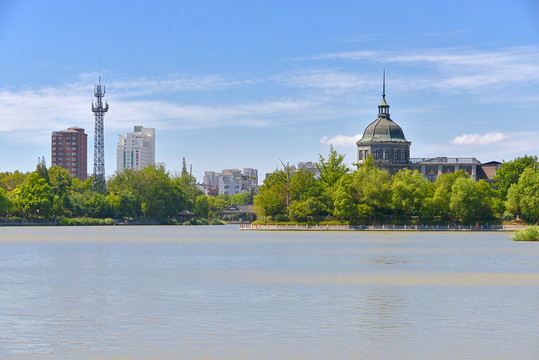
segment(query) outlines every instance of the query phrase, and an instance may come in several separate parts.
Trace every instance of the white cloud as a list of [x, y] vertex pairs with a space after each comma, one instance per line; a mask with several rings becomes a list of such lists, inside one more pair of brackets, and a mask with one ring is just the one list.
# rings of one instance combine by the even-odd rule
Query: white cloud
[[456, 138], [450, 142], [458, 145], [485, 145], [493, 143], [499, 142], [507, 138], [507, 136], [501, 133], [497, 132], [495, 133], [490, 133], [482, 135], [476, 134], [464, 134], [460, 136], [454, 137]]
[[122, 80], [115, 80], [110, 83], [110, 88], [118, 91], [120, 95], [125, 97], [140, 96], [159, 93], [195, 91], [213, 91], [254, 85], [259, 81], [255, 80], [241, 79], [229, 76], [219, 75], [212, 74], [212, 75], [191, 76], [181, 75], [172, 75], [165, 79], [154, 79], [142, 78]]
[[349, 91], [363, 88], [367, 85], [378, 84], [380, 80], [372, 77], [362, 76], [334, 69], [308, 69], [286, 74], [286, 75], [276, 77], [278, 81], [288, 86], [300, 88], [308, 88], [327, 89]]
[[329, 139], [327, 136], [325, 136], [319, 140], [323, 144], [329, 145], [332, 144], [333, 146], [340, 147], [344, 147], [355, 146], [357, 142], [361, 139], [362, 136], [363, 135], [359, 134], [354, 136], [338, 135]]
[[397, 74], [391, 76], [392, 89], [436, 89], [440, 91], [476, 92], [494, 86], [504, 86], [516, 84], [526, 85], [539, 83], [539, 46], [520, 46], [486, 50], [480, 49], [456, 48], [419, 49], [396, 51], [373, 51], [369, 50], [340, 52], [323, 54], [308, 58], [312, 60], [325, 60], [336, 59], [379, 62], [383, 60], [385, 64], [401, 64], [410, 66], [421, 67], [424, 75], [411, 78], [401, 77]]
[[[261, 99], [247, 102], [201, 105], [183, 104], [179, 101], [151, 100], [134, 98], [130, 97], [148, 82], [144, 79], [132, 82], [112, 81], [114, 92], [108, 91], [105, 98], [111, 106], [105, 118], [105, 125], [108, 130], [123, 132], [138, 121], [156, 127], [171, 129], [200, 129], [227, 126], [261, 127], [279, 124], [300, 123], [319, 119], [330, 114], [320, 101], [300, 96], [296, 98]], [[9, 139], [18, 142], [35, 142], [37, 138], [44, 144], [50, 140], [50, 132], [75, 125], [83, 127], [91, 134], [93, 129], [93, 115], [91, 111], [91, 104], [93, 100], [93, 84], [85, 75], [81, 75], [77, 81], [54, 87], [28, 88], [16, 90], [5, 90], [0, 93], [0, 111], [2, 118], [0, 125], [0, 132], [10, 133]], [[186, 87], [210, 90], [233, 83], [221, 83], [218, 79], [214, 82], [210, 79], [205, 86], [205, 81], [194, 81]], [[179, 91], [183, 89], [179, 83], [164, 83], [164, 91]], [[159, 92], [160, 82], [150, 86], [154, 91]], [[19, 135], [32, 130], [34, 136]], [[124, 84], [127, 88], [120, 88], [118, 84]]]

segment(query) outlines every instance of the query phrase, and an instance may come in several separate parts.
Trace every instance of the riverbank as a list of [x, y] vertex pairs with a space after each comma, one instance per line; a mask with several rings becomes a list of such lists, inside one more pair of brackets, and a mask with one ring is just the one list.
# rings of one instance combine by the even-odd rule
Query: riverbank
[[524, 228], [523, 226], [511, 225], [491, 225], [487, 226], [483, 225], [479, 226], [447, 225], [448, 226], [434, 225], [364, 225], [360, 226], [340, 225], [269, 225], [247, 224], [241, 224], [240, 230], [280, 231], [516, 231]]
[[[105, 219], [91, 219], [89, 217], [87, 221], [81, 220], [79, 222], [75, 221], [72, 223], [61, 224], [61, 220], [41, 219], [4, 219], [0, 220], [0, 227], [19, 226], [112, 226], [117, 225], [121, 226], [138, 225], [159, 225], [163, 223], [159, 220], [130, 220], [110, 219], [114, 222], [100, 223], [100, 221]], [[76, 219], [66, 219], [71, 220], [78, 220]]]

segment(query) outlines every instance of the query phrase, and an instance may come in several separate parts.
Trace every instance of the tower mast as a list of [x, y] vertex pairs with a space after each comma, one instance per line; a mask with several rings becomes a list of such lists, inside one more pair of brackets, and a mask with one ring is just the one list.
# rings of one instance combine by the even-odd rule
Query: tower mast
[[94, 95], [96, 99], [96, 103], [92, 102], [92, 111], [95, 117], [95, 126], [94, 149], [94, 159], [93, 182], [93, 191], [105, 192], [105, 184], [104, 149], [104, 114], [108, 111], [109, 107], [108, 103], [103, 104], [103, 97], [106, 95], [105, 86], [101, 87], [101, 76], [99, 71], [99, 80], [98, 85], [94, 87]]

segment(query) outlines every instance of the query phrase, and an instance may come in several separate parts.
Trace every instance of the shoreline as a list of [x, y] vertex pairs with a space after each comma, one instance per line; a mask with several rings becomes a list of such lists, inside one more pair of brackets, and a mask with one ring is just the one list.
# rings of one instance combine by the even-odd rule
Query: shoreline
[[266, 225], [244, 224], [240, 226], [240, 230], [255, 231], [436, 231], [471, 231], [494, 232], [500, 231], [507, 232], [516, 231], [524, 228], [524, 226], [512, 225], [506, 225], [478, 226], [450, 225], [446, 226], [434, 225], [373, 225], [365, 226], [335, 225]]
[[[485, 232], [511, 232], [523, 229], [526, 226], [516, 225], [498, 225], [482, 226], [449, 225], [445, 226], [441, 225], [362, 225], [358, 226], [350, 225], [291, 225], [287, 224], [275, 225], [262, 225], [246, 223], [230, 223], [229, 225], [239, 225], [239, 230], [254, 231], [391, 231], [430, 231], [434, 232], [447, 231], [465, 231], [470, 232], [474, 231]], [[107, 225], [103, 224], [71, 225], [61, 225], [58, 221], [34, 220], [24, 220], [5, 222], [0, 221], [0, 227], [16, 227], [59, 226], [67, 227], [76, 226], [179, 226], [184, 226], [181, 224], [176, 225], [164, 224], [157, 220], [135, 221], [117, 221], [113, 224]], [[213, 225], [192, 225], [195, 226], [215, 226]]]

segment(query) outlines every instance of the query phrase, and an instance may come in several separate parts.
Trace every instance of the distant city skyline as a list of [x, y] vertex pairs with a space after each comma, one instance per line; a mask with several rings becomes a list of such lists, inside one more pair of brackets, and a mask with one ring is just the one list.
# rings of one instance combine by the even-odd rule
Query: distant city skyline
[[[382, 90], [382, 70], [386, 67], [386, 93], [393, 120], [402, 126], [411, 145], [410, 157], [475, 157], [482, 162], [508, 160], [518, 156], [539, 154], [539, 4], [532, 0], [435, 3], [419, 1], [410, 4], [389, 0], [381, 4], [364, 1], [294, 1], [224, 3], [216, 1], [197, 3], [160, 2], [156, 4], [95, 1], [87, 4], [66, 1], [34, 2], [6, 0], [0, 3], [0, 44], [6, 56], [0, 57], [0, 151], [6, 155], [0, 161], [0, 171], [34, 171], [37, 157], [45, 156], [48, 167], [51, 163], [51, 131], [77, 126], [87, 130], [89, 155], [93, 151], [94, 121], [91, 104], [101, 62], [101, 83], [106, 86], [110, 109], [105, 118], [105, 170], [107, 177], [115, 174], [117, 139], [136, 124], [155, 129], [159, 136], [154, 159], [173, 173], [180, 173], [183, 156], [193, 167], [193, 175], [202, 183], [204, 171], [239, 167], [258, 169], [260, 175], [281, 167], [281, 163], [317, 162], [319, 154], [327, 156], [331, 142], [348, 164], [356, 162], [356, 142], [375, 117]], [[93, 169], [93, 158], [88, 156], [88, 169]]]

